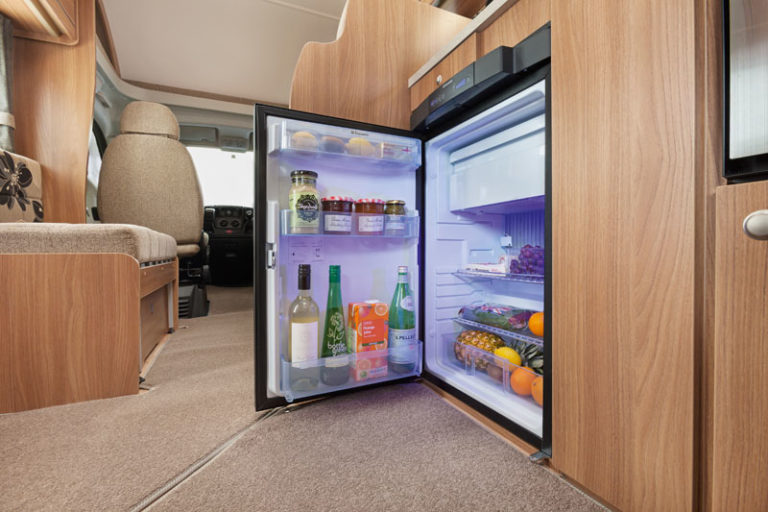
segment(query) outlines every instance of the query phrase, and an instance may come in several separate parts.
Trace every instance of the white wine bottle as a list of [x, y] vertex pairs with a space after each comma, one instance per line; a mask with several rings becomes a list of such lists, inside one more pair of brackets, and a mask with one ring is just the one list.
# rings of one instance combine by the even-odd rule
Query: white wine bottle
[[298, 295], [289, 308], [290, 338], [288, 349], [288, 359], [291, 363], [290, 378], [290, 386], [293, 391], [304, 391], [313, 389], [318, 386], [319, 376], [319, 369], [317, 365], [319, 342], [319, 309], [311, 295], [311, 265], [301, 264], [298, 269]]

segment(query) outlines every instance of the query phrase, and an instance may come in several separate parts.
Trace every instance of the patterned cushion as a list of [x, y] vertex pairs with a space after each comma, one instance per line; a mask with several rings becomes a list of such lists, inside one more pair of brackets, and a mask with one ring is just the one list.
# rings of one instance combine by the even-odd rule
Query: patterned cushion
[[0, 222], [43, 222], [42, 185], [42, 175], [39, 163], [23, 156], [4, 151], [0, 153]]
[[48, 223], [0, 223], [0, 253], [123, 253], [132, 256], [140, 263], [151, 263], [170, 260], [176, 257], [177, 249], [175, 240], [170, 236], [139, 226], [115, 224], [70, 224]]

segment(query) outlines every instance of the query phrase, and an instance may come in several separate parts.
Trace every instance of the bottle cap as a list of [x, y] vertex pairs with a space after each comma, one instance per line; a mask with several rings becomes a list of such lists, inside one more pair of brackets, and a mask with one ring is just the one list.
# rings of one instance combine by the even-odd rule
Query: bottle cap
[[329, 278], [330, 282], [334, 282], [335, 283], [340, 281], [340, 266], [338, 265], [330, 265], [329, 268]]
[[408, 267], [406, 266], [398, 266], [398, 273], [401, 274], [407, 274], [408, 272]]
[[309, 290], [311, 287], [311, 266], [308, 264], [300, 264], [298, 268], [298, 289], [303, 290]]
[[300, 177], [306, 177], [316, 179], [318, 176], [317, 172], [309, 170], [295, 170], [290, 173], [291, 178]]

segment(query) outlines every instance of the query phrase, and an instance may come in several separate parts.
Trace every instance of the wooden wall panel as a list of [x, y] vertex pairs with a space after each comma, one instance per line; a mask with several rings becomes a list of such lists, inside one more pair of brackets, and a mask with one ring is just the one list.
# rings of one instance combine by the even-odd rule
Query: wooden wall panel
[[43, 196], [46, 222], [85, 223], [85, 193], [89, 136], [92, 122], [96, 70], [94, 14], [94, 0], [78, 0], [79, 42], [73, 47], [20, 38], [14, 38], [14, 112], [16, 119], [16, 149], [18, 153], [39, 161], [43, 171]]
[[692, 510], [694, 482], [694, 409], [695, 167], [695, 71], [694, 2], [669, 2], [662, 0], [636, 2], [552, 0], [552, 45], [553, 347], [553, 466], [615, 507], [625, 511]]
[[438, 76], [442, 76], [442, 80], [446, 80], [476, 60], [477, 56], [477, 38], [476, 34], [472, 34], [446, 57], [442, 60], [423, 77], [416, 82], [410, 89], [411, 106], [411, 110], [415, 110], [440, 84], [436, 81]]
[[768, 420], [768, 315], [768, 241], [755, 241], [742, 232], [742, 221], [751, 211], [768, 209], [768, 182], [718, 187], [716, 198], [717, 207], [715, 273], [714, 406], [712, 493], [712, 511], [755, 511], [768, 509], [768, 437], [765, 432]]
[[289, 108], [398, 128], [408, 129], [410, 124], [410, 98], [407, 79], [467, 23], [469, 19], [411, 0], [348, 0], [342, 20], [342, 33], [336, 41], [328, 43], [307, 43], [302, 50], [294, 72]]
[[477, 56], [481, 57], [501, 45], [514, 46], [538, 29], [550, 21], [551, 0], [519, 0], [486, 29], [479, 34]]
[[3, 305], [0, 309], [0, 323], [3, 327], [0, 339], [0, 371], [5, 381], [0, 391], [0, 412], [10, 412], [93, 399], [138, 393], [140, 319], [138, 262], [125, 254], [0, 254], [0, 289], [4, 290]]

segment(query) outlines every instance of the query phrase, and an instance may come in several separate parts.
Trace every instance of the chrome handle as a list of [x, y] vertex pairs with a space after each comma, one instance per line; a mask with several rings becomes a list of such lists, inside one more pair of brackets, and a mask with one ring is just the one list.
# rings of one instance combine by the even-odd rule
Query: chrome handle
[[768, 240], [768, 210], [757, 210], [746, 216], [743, 222], [743, 230], [745, 234], [751, 238], [758, 240]]
[[436, 82], [439, 86], [442, 83], [443, 79], [442, 75], [438, 75], [436, 78]]

